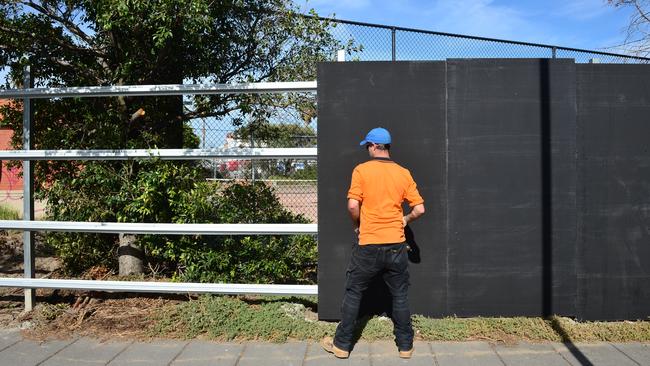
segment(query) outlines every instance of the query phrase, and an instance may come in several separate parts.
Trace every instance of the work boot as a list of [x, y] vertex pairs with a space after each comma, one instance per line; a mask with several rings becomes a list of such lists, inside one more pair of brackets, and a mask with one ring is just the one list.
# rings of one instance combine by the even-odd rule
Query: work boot
[[345, 359], [349, 357], [349, 352], [344, 350], [340, 349], [334, 345], [332, 337], [326, 337], [321, 340], [321, 345], [325, 351], [326, 351], [335, 355], [334, 356], [341, 359]]
[[414, 350], [413, 346], [410, 350], [404, 351], [399, 350], [399, 357], [405, 359], [409, 359], [411, 358], [414, 351]]

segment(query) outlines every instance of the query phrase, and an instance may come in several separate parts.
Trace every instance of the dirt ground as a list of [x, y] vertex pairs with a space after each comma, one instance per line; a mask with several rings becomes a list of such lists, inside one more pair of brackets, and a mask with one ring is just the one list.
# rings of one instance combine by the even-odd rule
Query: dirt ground
[[[152, 316], [162, 308], [187, 300], [188, 296], [134, 294], [40, 289], [36, 290], [37, 304], [32, 312], [24, 313], [24, 289], [16, 288], [0, 288], [0, 328], [9, 328], [20, 327], [25, 337], [35, 339], [65, 338], [73, 334], [81, 336], [90, 336], [100, 339], [110, 339], [123, 338], [134, 339], [147, 338], [146, 332], [152, 321]], [[0, 231], [0, 277], [23, 277], [22, 232]], [[38, 236], [35, 243], [36, 259], [36, 278], [63, 278], [60, 261], [45, 250]], [[102, 267], [93, 267], [80, 278], [101, 280], [106, 279], [114, 279], [115, 274]]]
[[296, 214], [301, 214], [314, 223], [317, 223], [317, 187], [315, 183], [308, 182], [304, 183], [297, 182], [299, 183], [285, 184], [275, 184], [273, 187], [278, 198], [282, 205], [290, 211]]

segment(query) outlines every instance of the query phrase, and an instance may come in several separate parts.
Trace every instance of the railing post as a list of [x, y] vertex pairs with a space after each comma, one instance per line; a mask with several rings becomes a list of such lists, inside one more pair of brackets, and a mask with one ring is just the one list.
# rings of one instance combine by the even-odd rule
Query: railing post
[[557, 49], [558, 48], [554, 46], [553, 48], [552, 46], [552, 58], [555, 59], [556, 57]]
[[[23, 220], [30, 221], [34, 219], [33, 178], [34, 168], [30, 160], [23, 160]], [[23, 234], [24, 266], [24, 278], [35, 278], [34, 232], [25, 230]], [[23, 99], [23, 150], [31, 150], [33, 142], [33, 133], [32, 124], [34, 113], [31, 100], [28, 96]], [[35, 304], [35, 289], [24, 289], [24, 302], [25, 311], [31, 311]], [[23, 89], [33, 88], [34, 84], [29, 64], [24, 67]]]
[[396, 29], [397, 28], [393, 27], [391, 29], [391, 37], [392, 55], [392, 61], [396, 61]]

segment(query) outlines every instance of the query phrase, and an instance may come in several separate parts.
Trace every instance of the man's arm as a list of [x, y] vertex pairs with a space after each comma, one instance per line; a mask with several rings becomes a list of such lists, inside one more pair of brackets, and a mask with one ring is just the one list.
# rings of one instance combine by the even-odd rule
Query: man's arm
[[355, 227], [355, 231], [357, 231], [359, 227], [360, 223], [360, 203], [358, 200], [354, 199], [348, 199], [348, 211]]
[[412, 209], [411, 212], [403, 217], [404, 225], [405, 226], [406, 226], [411, 222], [417, 219], [422, 216], [425, 212], [425, 209], [424, 204], [417, 204], [419, 205], [415, 205]]

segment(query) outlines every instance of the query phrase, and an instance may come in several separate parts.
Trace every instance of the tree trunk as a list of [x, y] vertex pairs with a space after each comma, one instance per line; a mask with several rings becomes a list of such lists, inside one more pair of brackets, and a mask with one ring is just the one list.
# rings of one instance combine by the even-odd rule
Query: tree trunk
[[136, 240], [135, 235], [127, 234], [119, 234], [119, 247], [118, 252], [119, 276], [138, 275], [143, 274], [144, 265], [143, 264], [144, 255], [143, 251], [139, 246], [135, 244]]

